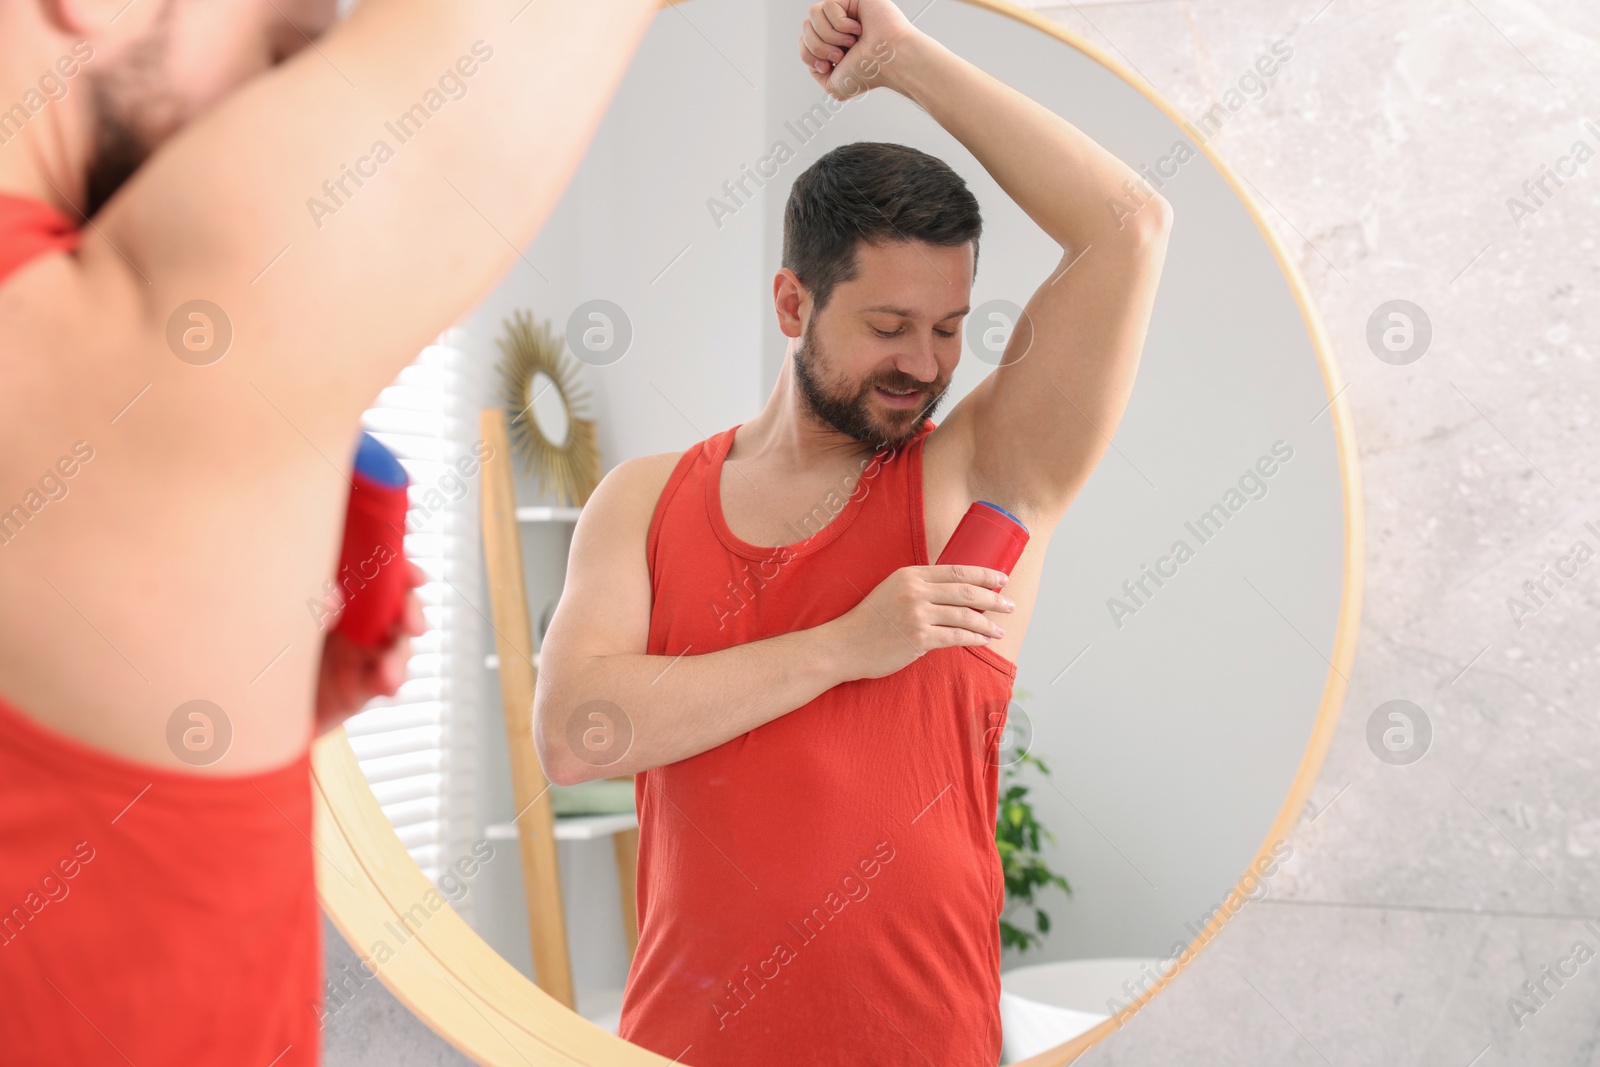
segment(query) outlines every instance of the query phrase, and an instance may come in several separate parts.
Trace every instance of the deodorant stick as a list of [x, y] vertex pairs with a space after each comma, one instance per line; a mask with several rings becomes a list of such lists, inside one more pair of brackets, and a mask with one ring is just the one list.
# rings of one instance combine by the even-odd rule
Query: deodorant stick
[[372, 648], [384, 643], [402, 614], [408, 586], [403, 551], [409, 479], [396, 457], [371, 435], [362, 433], [355, 461], [337, 580], [346, 603], [335, 629], [357, 644]]
[[1024, 524], [1004, 508], [986, 501], [976, 501], [971, 505], [938, 558], [937, 564], [959, 564], [983, 566], [1009, 574], [1022, 553], [1029, 539], [1029, 534]]

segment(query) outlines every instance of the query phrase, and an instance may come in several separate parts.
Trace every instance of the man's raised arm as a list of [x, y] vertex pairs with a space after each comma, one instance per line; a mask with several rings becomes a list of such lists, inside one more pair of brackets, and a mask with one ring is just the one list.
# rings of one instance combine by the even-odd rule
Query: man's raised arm
[[[1060, 517], [1105, 452], [1129, 398], [1147, 331], [1171, 225], [1171, 207], [1140, 175], [1069, 122], [958, 56], [913, 26], [889, 0], [849, 0], [851, 16], [835, 27], [821, 4], [813, 7], [803, 46], [813, 58], [828, 47], [845, 51], [837, 67], [813, 75], [831, 91], [851, 83], [892, 88], [917, 104], [969, 150], [1027, 215], [1065, 250], [1062, 259], [1028, 302], [998, 367], [951, 411], [941, 428], [963, 444], [971, 498], [1005, 500], [1029, 519], [1048, 526]], [[893, 60], [868, 65], [875, 48], [892, 53]]]
[[310, 439], [345, 444], [361, 411], [441, 328], [479, 299], [533, 237], [563, 191], [657, 8], [658, 0], [366, 0], [344, 21], [283, 64], [240, 88], [163, 145], [86, 228], [82, 259], [90, 306], [132, 308], [166, 360], [152, 360], [152, 372], [177, 376], [183, 369], [164, 352], [170, 317], [181, 304], [201, 298], [221, 307], [233, 332], [232, 348], [195, 401], [222, 405], [264, 394]]

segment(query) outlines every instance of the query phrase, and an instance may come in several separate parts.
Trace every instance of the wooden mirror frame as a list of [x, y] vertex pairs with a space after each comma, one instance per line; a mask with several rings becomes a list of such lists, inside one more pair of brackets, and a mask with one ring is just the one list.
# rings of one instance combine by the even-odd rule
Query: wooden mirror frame
[[[356, 950], [390, 939], [402, 916], [421, 903], [432, 917], [385, 962], [375, 964], [376, 975], [401, 1003], [455, 1048], [484, 1067], [569, 1067], [573, 1063], [612, 1067], [670, 1067], [673, 1061], [621, 1039], [559, 1004], [498, 954], [450, 907], [407, 853], [375, 800], [341, 728], [320, 740], [313, 749], [314, 829], [319, 899], [334, 926]], [[1241, 182], [1205, 139], [1196, 145], [1232, 189], [1256, 225], [1286, 279], [1310, 337], [1328, 395], [1344, 506], [1344, 571], [1340, 611], [1328, 675], [1311, 735], [1292, 785], [1264, 841], [1229, 898], [1248, 896], [1243, 882], [1273, 857], [1273, 846], [1289, 837], [1316, 781], [1334, 733], [1356, 648], [1363, 576], [1362, 505], [1353, 425], [1331, 349], [1301, 276]], [[1226, 906], [1218, 910], [1171, 970], [1124, 1011], [1059, 1046], [1020, 1062], [1016, 1067], [1060, 1067], [1109, 1035], [1164, 987], [1211, 941], [1233, 912]], [[1066, 28], [1003, 0], [960, 0], [969, 5], [1011, 17], [1083, 53], [1131, 85], [1181, 129], [1188, 126], [1181, 113], [1116, 58]], [[684, 0], [662, 0], [665, 8]]]

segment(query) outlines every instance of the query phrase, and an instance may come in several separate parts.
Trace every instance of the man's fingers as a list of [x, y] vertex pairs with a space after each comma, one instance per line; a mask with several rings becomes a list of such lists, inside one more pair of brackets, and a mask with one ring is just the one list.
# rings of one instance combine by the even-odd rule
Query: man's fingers
[[996, 569], [973, 564], [957, 564], [958, 572], [964, 580], [974, 581], [987, 585], [1002, 584], [1008, 580], [1008, 575], [1004, 572]]
[[395, 645], [391, 651], [380, 658], [377, 667], [375, 683], [376, 692], [385, 696], [394, 696], [405, 680], [410, 653], [410, 637], [402, 637]]
[[990, 568], [967, 564], [939, 564], [930, 566], [931, 573], [927, 580], [938, 582], [960, 582], [995, 589], [1001, 588], [1010, 578], [1005, 572]]
[[977, 609], [968, 606], [942, 606], [936, 624], [956, 629], [969, 631], [997, 639], [1004, 636], [1004, 628]]
[[837, 0], [826, 0], [823, 4], [819, 5], [830, 24], [835, 29], [855, 35], [859, 35], [862, 29], [862, 24], [850, 15], [845, 4]]
[[843, 58], [843, 50], [823, 40], [812, 23], [808, 22], [803, 25], [802, 38], [802, 46], [805, 54], [809, 56], [808, 65], [814, 67], [817, 61], [836, 63]]
[[403, 637], [381, 653], [374, 653], [367, 658], [354, 673], [360, 701], [362, 705], [377, 696], [394, 696], [406, 679], [409, 656], [409, 638]]
[[842, 47], [846, 47], [854, 43], [861, 30], [861, 25], [846, 14], [843, 5], [837, 2], [830, 2], [820, 5], [820, 11], [807, 20], [807, 24], [826, 42]]
[[415, 593], [410, 593], [405, 599], [401, 622], [401, 628], [404, 633], [414, 636], [421, 636], [426, 630], [425, 614], [420, 600]]
[[1003, 572], [971, 565], [939, 565], [930, 568], [922, 579], [929, 583], [925, 596], [930, 603], [940, 605], [954, 605], [980, 613], [993, 611], [1009, 613], [1015, 610], [1015, 604], [1001, 593], [992, 576], [1003, 576]]
[[824, 60], [820, 60], [810, 52], [802, 35], [798, 45], [797, 52], [803, 64], [814, 79], [821, 83], [825, 75], [828, 65]]

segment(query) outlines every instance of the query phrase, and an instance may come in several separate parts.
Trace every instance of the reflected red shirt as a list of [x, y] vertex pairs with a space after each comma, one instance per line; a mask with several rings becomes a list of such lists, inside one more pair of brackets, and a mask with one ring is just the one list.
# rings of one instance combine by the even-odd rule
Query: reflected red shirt
[[[999, 743], [1017, 666], [987, 647], [935, 649], [887, 678], [847, 681], [797, 709], [706, 752], [635, 776], [641, 832], [637, 892], [640, 935], [621, 1010], [621, 1036], [692, 1067], [873, 1065], [877, 1067], [994, 1067], [1001, 1051], [999, 918], [1005, 889], [995, 839]], [[821, 624], [847, 612], [896, 568], [928, 564], [922, 500], [922, 452], [931, 419], [912, 442], [865, 460], [858, 481], [818, 504], [807, 539], [777, 549], [750, 545], [731, 533], [720, 507], [720, 471], [737, 426], [687, 449], [658, 499], [646, 542], [653, 597], [648, 649], [651, 655], [697, 655]]]

